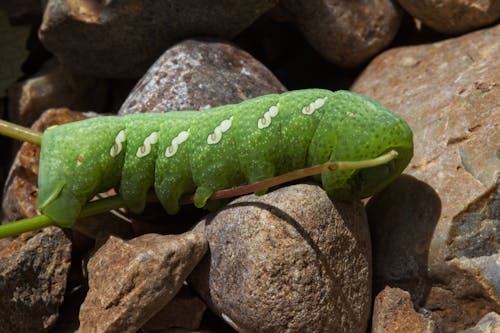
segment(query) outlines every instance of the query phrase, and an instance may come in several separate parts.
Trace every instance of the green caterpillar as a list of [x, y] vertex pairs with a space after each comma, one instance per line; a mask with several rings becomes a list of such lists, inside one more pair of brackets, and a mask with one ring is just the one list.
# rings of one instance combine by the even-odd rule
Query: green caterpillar
[[194, 193], [194, 202], [197, 207], [203, 207], [208, 199], [215, 191], [246, 183], [252, 183], [304, 167], [338, 160], [353, 161], [373, 158], [394, 149], [399, 156], [385, 165], [365, 169], [328, 172], [317, 176], [326, 191], [334, 197], [347, 200], [369, 196], [378, 191], [399, 175], [410, 161], [413, 151], [412, 132], [406, 123], [379, 104], [365, 97], [346, 91], [333, 92], [319, 89], [309, 89], [259, 97], [234, 105], [227, 105], [202, 112], [190, 111], [99, 117], [46, 129], [43, 136], [39, 172], [39, 210], [61, 226], [70, 226], [75, 222], [83, 206], [97, 193], [116, 187], [130, 210], [140, 212], [144, 209], [147, 193], [153, 185], [158, 199], [169, 214], [175, 214], [179, 208], [179, 199], [183, 194]]

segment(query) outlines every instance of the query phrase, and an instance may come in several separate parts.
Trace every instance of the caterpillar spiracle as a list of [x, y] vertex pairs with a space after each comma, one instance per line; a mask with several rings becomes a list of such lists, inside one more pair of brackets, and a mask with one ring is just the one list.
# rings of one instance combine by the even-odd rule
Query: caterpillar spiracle
[[320, 89], [307, 89], [263, 96], [245, 101], [239, 104], [217, 107], [203, 112], [185, 111], [99, 117], [49, 128], [43, 133], [39, 172], [39, 210], [61, 226], [70, 226], [75, 222], [82, 208], [95, 194], [116, 187], [129, 210], [140, 213], [144, 208], [148, 191], [153, 187], [159, 200], [169, 214], [175, 214], [179, 208], [179, 200], [182, 195], [193, 193], [196, 207], [203, 207], [208, 199], [215, 191], [246, 183], [252, 183], [297, 169], [330, 161], [353, 161], [374, 158], [391, 150], [398, 151], [398, 157], [386, 164], [365, 169], [327, 172], [315, 177], [332, 197], [348, 200], [370, 196], [396, 178], [409, 163], [413, 153], [412, 132], [406, 123], [381, 105], [365, 97], [346, 91], [333, 92]]

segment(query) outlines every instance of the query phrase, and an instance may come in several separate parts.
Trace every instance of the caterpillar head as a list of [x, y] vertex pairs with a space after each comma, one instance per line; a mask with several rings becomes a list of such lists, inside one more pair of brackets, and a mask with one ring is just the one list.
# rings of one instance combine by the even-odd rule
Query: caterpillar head
[[322, 163], [329, 161], [357, 161], [375, 158], [392, 150], [398, 151], [398, 157], [385, 164], [375, 167], [353, 170], [328, 172], [321, 175], [322, 186], [331, 196], [343, 200], [351, 200], [370, 196], [379, 191], [400, 175], [411, 160], [413, 153], [413, 146], [412, 131], [404, 121], [380, 104], [365, 97], [346, 91], [335, 92], [335, 101], [323, 115], [310, 147], [309, 154], [309, 165]]

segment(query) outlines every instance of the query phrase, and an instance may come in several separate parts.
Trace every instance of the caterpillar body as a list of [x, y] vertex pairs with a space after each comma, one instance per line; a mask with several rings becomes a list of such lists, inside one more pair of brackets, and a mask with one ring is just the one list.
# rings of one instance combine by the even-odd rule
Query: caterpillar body
[[147, 193], [153, 185], [157, 196], [169, 215], [178, 212], [180, 196], [194, 192], [194, 204], [201, 208], [215, 191], [246, 183], [252, 183], [297, 169], [330, 161], [349, 161], [373, 158], [391, 150], [397, 150], [398, 157], [386, 164], [366, 169], [328, 172], [317, 176], [326, 191], [334, 197], [348, 200], [370, 196], [398, 176], [410, 161], [413, 152], [412, 132], [405, 122], [379, 104], [365, 97], [346, 91], [333, 92], [320, 89], [307, 89], [263, 96], [245, 101], [239, 104], [217, 107], [203, 112], [193, 111], [177, 111], [161, 114], [155, 113], [93, 118], [47, 129], [43, 135], [39, 171], [39, 210], [60, 225], [69, 226], [75, 222], [82, 208], [95, 194], [116, 187], [130, 210], [138, 213], [144, 209]]

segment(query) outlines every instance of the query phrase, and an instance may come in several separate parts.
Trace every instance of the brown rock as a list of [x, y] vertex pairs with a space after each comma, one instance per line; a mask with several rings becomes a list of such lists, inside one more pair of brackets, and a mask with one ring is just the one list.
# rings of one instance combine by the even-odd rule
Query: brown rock
[[398, 30], [401, 18], [397, 9], [390, 0], [368, 1], [315, 0], [283, 0], [281, 4], [311, 44], [316, 50], [328, 60], [340, 66], [357, 66], [368, 60], [383, 49], [392, 41]]
[[[393, 286], [408, 286], [409, 279], [419, 284], [418, 290], [409, 288], [419, 304], [433, 312], [433, 319], [447, 331], [455, 331], [468, 327], [486, 313], [500, 310], [500, 282], [498, 229], [500, 225], [498, 205], [500, 194], [498, 187], [500, 127], [499, 88], [500, 58], [492, 55], [500, 53], [500, 25], [495, 27], [434, 44], [395, 49], [382, 54], [371, 63], [353, 86], [353, 90], [377, 100], [407, 120], [414, 132], [415, 154], [407, 172], [431, 187], [432, 191], [397, 184], [381, 194], [369, 209], [369, 219], [381, 229], [377, 233], [386, 237], [378, 240], [374, 234], [374, 253], [386, 254], [385, 267], [395, 263], [409, 263], [382, 274], [381, 282], [391, 280]], [[385, 271], [376, 267], [376, 273]], [[412, 226], [412, 221], [420, 226]]]
[[50, 227], [38, 232], [26, 233], [19, 237], [0, 251], [0, 319], [2, 332], [40, 332], [45, 331], [54, 325], [59, 315], [59, 308], [62, 304], [66, 286], [67, 275], [70, 267], [71, 251], [71, 243], [59, 228]]
[[319, 186], [302, 184], [279, 189], [263, 196], [248, 195], [233, 201], [219, 212], [201, 221], [193, 231], [205, 233], [210, 245], [210, 253], [190, 276], [190, 283], [213, 310], [239, 331], [248, 332], [299, 332], [303, 331], [320, 332], [362, 332], [366, 329], [370, 307], [371, 283], [370, 242], [363, 207], [358, 203], [333, 203]]
[[161, 53], [175, 42], [187, 38], [200, 35], [231, 38], [250, 25], [256, 19], [276, 4], [278, 0], [260, 0], [242, 1], [232, 0], [220, 2], [204, 1], [175, 1], [129, 0], [116, 3], [79, 1], [66, 1], [50, 0], [47, 5], [43, 22], [39, 31], [41, 42], [56, 55], [63, 65], [77, 72], [100, 77], [139, 77], [159, 57]]
[[169, 328], [183, 328], [192, 330], [199, 329], [203, 315], [206, 309], [205, 303], [187, 286], [182, 286], [181, 290], [178, 292], [172, 300], [142, 327], [142, 330], [146, 332], [154, 332], [163, 331]]
[[[28, 143], [24, 143], [18, 153], [10, 170], [3, 194], [2, 209], [4, 220], [11, 221], [37, 215], [37, 206], [38, 190], [37, 186], [38, 164], [40, 149], [38, 145]], [[66, 123], [87, 118], [80, 113], [70, 111], [69, 109], [62, 108], [48, 110], [33, 124], [32, 129], [42, 132], [48, 127], [53, 125]]]
[[477, 28], [483, 27], [494, 22], [500, 18], [500, 1], [496, 0], [471, 1], [455, 0], [428, 0], [424, 1], [402, 0], [398, 0], [402, 7], [410, 13], [411, 15], [420, 20], [434, 30], [444, 33], [453, 34], [467, 32]]
[[278, 93], [286, 91], [284, 87], [268, 69], [246, 52], [226, 43], [191, 40], [186, 40], [167, 50], [153, 65], [138, 83], [120, 109], [119, 114], [125, 114], [143, 112], [163, 112], [173, 110], [194, 110], [205, 109], [226, 104], [237, 103], [246, 99], [270, 93]]
[[96, 112], [104, 112], [107, 105], [108, 83], [103, 80], [87, 77], [70, 73], [56, 65], [43, 71], [36, 76], [16, 84], [9, 91], [9, 119], [14, 122], [24, 126], [30, 125], [46, 110], [52, 108], [64, 107], [77, 111], [83, 111], [92, 110]]
[[372, 333], [427, 333], [438, 332], [432, 320], [423, 316], [415, 311], [413, 304], [410, 298], [410, 294], [402, 289], [387, 287], [376, 296], [373, 310]]
[[469, 329], [458, 332], [459, 333], [496, 333], [500, 331], [500, 314], [493, 312], [491, 312], [486, 315], [473, 327]]
[[169, 302], [181, 288], [185, 279], [205, 253], [207, 249], [207, 244], [203, 234], [185, 233], [180, 235], [168, 235], [164, 236], [153, 234], [144, 235], [127, 241], [112, 237], [93, 255], [88, 264], [89, 278], [89, 291], [80, 311], [80, 325], [79, 332], [135, 332], [149, 320]]

